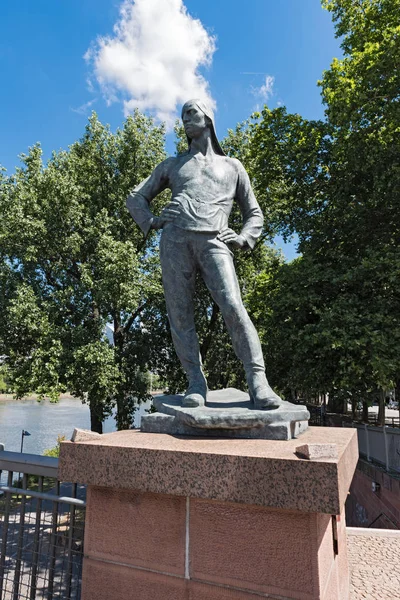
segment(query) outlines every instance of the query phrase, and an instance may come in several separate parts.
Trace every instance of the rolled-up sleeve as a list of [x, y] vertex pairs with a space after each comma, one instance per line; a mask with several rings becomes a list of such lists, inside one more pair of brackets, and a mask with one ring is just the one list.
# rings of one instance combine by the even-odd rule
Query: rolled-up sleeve
[[252, 249], [262, 232], [263, 224], [263, 214], [252, 189], [249, 177], [242, 164], [238, 160], [238, 178], [235, 198], [239, 205], [243, 219], [243, 226], [240, 233], [246, 240], [248, 246]]
[[158, 165], [150, 176], [144, 180], [129, 193], [126, 204], [129, 211], [132, 217], [140, 228], [145, 236], [148, 235], [154, 216], [150, 209], [150, 202], [160, 193], [168, 187], [168, 159]]

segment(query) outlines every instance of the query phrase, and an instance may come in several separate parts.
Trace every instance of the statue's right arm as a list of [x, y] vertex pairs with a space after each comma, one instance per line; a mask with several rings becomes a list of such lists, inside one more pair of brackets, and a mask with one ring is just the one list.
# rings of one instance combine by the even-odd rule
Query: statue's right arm
[[127, 199], [126, 205], [132, 217], [143, 232], [146, 237], [157, 218], [151, 211], [149, 204], [156, 196], [168, 187], [169, 180], [168, 175], [168, 168], [169, 158], [158, 165], [149, 177], [143, 181], [131, 191]]

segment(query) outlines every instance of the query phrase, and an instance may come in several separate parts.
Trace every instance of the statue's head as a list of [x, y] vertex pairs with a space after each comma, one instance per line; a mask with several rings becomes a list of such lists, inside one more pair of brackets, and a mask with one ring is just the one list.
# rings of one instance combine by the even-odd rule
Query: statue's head
[[189, 150], [190, 148], [192, 139], [200, 136], [204, 128], [209, 128], [212, 142], [215, 153], [225, 156], [216, 135], [213, 111], [202, 100], [196, 99], [192, 99], [185, 103], [182, 108], [182, 118], [188, 142]]

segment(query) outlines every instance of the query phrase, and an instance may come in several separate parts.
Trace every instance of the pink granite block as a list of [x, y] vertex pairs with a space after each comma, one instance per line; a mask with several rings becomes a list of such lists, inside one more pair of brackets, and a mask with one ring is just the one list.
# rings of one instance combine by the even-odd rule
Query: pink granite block
[[186, 514], [185, 499], [181, 497], [150, 494], [126, 490], [95, 487], [90, 486], [88, 490], [85, 532], [85, 556], [127, 564], [171, 574], [184, 575], [185, 553], [185, 524]]
[[318, 572], [319, 590], [320, 598], [324, 598], [327, 590], [329, 586], [329, 582], [334, 565], [336, 556], [334, 550], [334, 545], [332, 519], [332, 515], [321, 514], [316, 515], [317, 525], [318, 564]]
[[[317, 516], [318, 530], [318, 577], [320, 584], [320, 597], [324, 600], [348, 600], [349, 596], [349, 577], [345, 522], [344, 511], [342, 515], [332, 516], [321, 514]], [[334, 536], [334, 530], [336, 526], [337, 543], [336, 545], [337, 553], [335, 553]], [[334, 519], [335, 524], [331, 523]]]
[[337, 459], [338, 455], [337, 448], [335, 444], [323, 444], [319, 443], [311, 444], [302, 444], [296, 448], [296, 453], [299, 457], [309, 459], [313, 459], [330, 458]]
[[192, 500], [190, 504], [190, 575], [193, 579], [205, 582], [210, 582], [224, 586], [299, 600], [308, 600], [319, 598], [317, 516], [312, 514], [272, 510], [261, 507], [200, 500]]
[[82, 588], [81, 600], [189, 600], [189, 593], [186, 581], [182, 578], [174, 577], [128, 567], [124, 565], [113, 564], [85, 558], [83, 567]]
[[[260, 600], [260, 594], [252, 592], [230, 588], [223, 586], [191, 581], [189, 584], [189, 593], [188, 600]], [[282, 597], [278, 598], [277, 596], [268, 595], [269, 600], [277, 599], [278, 600], [282, 600]]]
[[338, 539], [338, 554], [336, 558], [337, 566], [339, 590], [339, 598], [346, 600], [350, 597], [350, 580], [349, 559], [348, 554], [347, 533], [344, 507], [342, 513], [338, 519], [337, 525]]
[[[345, 452], [339, 452], [339, 459], [337, 464], [338, 470], [339, 498], [339, 509], [330, 513], [340, 515], [347, 499], [347, 497], [350, 487], [356, 468], [358, 460], [358, 441], [357, 434], [353, 436], [349, 436], [347, 447]], [[349, 431], [349, 429], [344, 428], [343, 430]]]
[[314, 460], [303, 460], [296, 455], [297, 440], [286, 441], [229, 439], [179, 438], [163, 434], [150, 434], [134, 431], [124, 431], [103, 435], [96, 439], [80, 443], [62, 442], [59, 464], [59, 477], [65, 481], [75, 481], [97, 486], [131, 489], [140, 491], [225, 501], [318, 513], [339, 514], [344, 504], [358, 458], [356, 430], [312, 427], [302, 435], [302, 443], [335, 443], [338, 449], [338, 458], [329, 458]]
[[[194, 581], [150, 572], [127, 567], [123, 565], [117, 565], [88, 559], [84, 562], [81, 600], [259, 600], [260, 594]], [[270, 600], [278, 599], [276, 596], [269, 596]]]
[[71, 442], [84, 442], [99, 438], [101, 434], [87, 430], [78, 428], [74, 428], [74, 430], [71, 438]]
[[333, 561], [332, 567], [326, 589], [325, 588], [324, 594], [321, 598], [324, 600], [348, 600], [348, 596], [344, 597], [340, 596], [338, 574], [337, 567], [337, 563]]

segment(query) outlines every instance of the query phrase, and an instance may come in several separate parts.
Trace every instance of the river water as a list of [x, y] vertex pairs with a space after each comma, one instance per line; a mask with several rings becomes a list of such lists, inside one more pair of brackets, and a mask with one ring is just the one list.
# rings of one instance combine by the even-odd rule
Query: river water
[[[70, 439], [75, 427], [86, 429], [90, 429], [90, 414], [88, 405], [84, 404], [78, 399], [70, 398], [61, 398], [58, 403], [51, 403], [47, 400], [40, 402], [34, 399], [24, 400], [0, 400], [0, 443], [5, 444], [5, 450], [19, 452], [21, 448], [21, 439], [22, 429], [27, 431], [32, 435], [24, 437], [23, 451], [32, 454], [42, 454], [44, 450], [56, 447], [58, 434]], [[116, 430], [114, 417], [109, 417], [102, 426], [105, 434]], [[140, 419], [150, 405], [143, 404], [138, 407], [135, 417], [135, 427], [140, 426]]]

